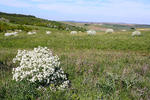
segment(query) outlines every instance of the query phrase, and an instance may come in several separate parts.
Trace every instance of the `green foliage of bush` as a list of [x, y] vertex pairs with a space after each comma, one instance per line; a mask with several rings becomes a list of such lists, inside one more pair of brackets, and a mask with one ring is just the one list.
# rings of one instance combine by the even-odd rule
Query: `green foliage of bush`
[[1, 21], [0, 22], [0, 32], [6, 31], [10, 28], [9, 25]]
[[23, 25], [12, 25], [8, 23], [6, 23], [2, 21], [0, 21], [0, 32], [5, 32], [9, 30], [15, 31], [16, 30], [20, 30], [27, 31], [27, 32], [32, 30], [33, 28]]
[[37, 85], [36, 84], [32, 84], [26, 81], [18, 82], [12, 81], [10, 81], [6, 83], [1, 86], [0, 87], [0, 100], [38, 100], [36, 99], [41, 100], [79, 100], [79, 98], [78, 94], [75, 93], [74, 90], [69, 89], [67, 90], [59, 91], [61, 90], [51, 91], [49, 87], [47, 87], [39, 89]]

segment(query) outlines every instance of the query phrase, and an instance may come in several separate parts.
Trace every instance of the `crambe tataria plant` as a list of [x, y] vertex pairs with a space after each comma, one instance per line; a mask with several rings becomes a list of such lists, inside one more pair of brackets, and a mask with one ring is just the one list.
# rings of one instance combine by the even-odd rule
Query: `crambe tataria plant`
[[132, 31], [132, 36], [140, 36], [141, 34], [141, 32], [139, 31], [134, 31], [133, 33]]
[[26, 34], [30, 35], [35, 34], [38, 32], [34, 31], [33, 32], [29, 32]]
[[[12, 74], [13, 72], [13, 80], [19, 81], [26, 80], [32, 83], [36, 83], [40, 86], [50, 86], [50, 87], [50, 88], [63, 89], [68, 87], [69, 81], [67, 78], [66, 74], [64, 72], [60, 67], [60, 63], [59, 59], [57, 55], [55, 57], [52, 53], [47, 47], [37, 47], [39, 48], [34, 48], [34, 50], [18, 50], [18, 52], [16, 56], [13, 60], [14, 63], [18, 62], [19, 63], [19, 67], [13, 68]], [[51, 87], [53, 84], [54, 87]]]
[[70, 34], [77, 34], [77, 31], [71, 31]]
[[87, 34], [90, 35], [95, 35], [96, 33], [96, 31], [94, 30], [91, 30], [87, 31]]
[[51, 31], [46, 31], [46, 35], [47, 33], [48, 35], [52, 33]]
[[107, 33], [113, 33], [115, 31], [112, 29], [108, 29], [104, 32]]
[[10, 33], [5, 33], [4, 37], [5, 36], [17, 36], [18, 34], [18, 32], [12, 32]]

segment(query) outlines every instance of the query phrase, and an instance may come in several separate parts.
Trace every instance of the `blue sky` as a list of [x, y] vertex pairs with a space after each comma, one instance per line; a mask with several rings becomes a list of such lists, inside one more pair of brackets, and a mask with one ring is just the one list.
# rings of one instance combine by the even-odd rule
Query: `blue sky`
[[146, 24], [150, 24], [150, 0], [0, 0], [0, 11], [2, 12], [15, 13], [27, 14], [34, 15], [41, 18], [45, 18], [51, 20], [60, 20], [58, 21], [67, 20], [81, 21], [98, 22], [120, 22], [129, 23]]

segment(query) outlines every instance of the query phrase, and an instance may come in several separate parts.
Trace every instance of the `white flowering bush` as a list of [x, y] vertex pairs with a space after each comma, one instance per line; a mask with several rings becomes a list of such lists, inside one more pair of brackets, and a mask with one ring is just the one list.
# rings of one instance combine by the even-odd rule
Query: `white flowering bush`
[[141, 32], [139, 31], [134, 31], [133, 33], [132, 31], [132, 36], [140, 36], [141, 34]]
[[87, 31], [87, 34], [90, 35], [95, 35], [96, 33], [96, 31], [94, 30], [91, 30]]
[[36, 31], [32, 31], [34, 32], [28, 32], [27, 34], [29, 35], [36, 34]]
[[46, 31], [46, 34], [49, 34], [47, 35], [51, 34], [51, 31]]
[[115, 31], [112, 29], [108, 29], [104, 32], [107, 33], [113, 33]]
[[33, 48], [35, 49], [30, 51], [26, 50], [18, 50], [18, 52], [16, 56], [13, 60], [14, 63], [19, 63], [19, 66], [15, 68], [14, 67], [12, 72], [13, 76], [13, 80], [19, 81], [26, 80], [32, 83], [35, 83], [39, 85], [40, 86], [50, 86], [50, 88], [57, 89], [62, 89], [67, 88], [69, 84], [69, 80], [68, 80], [66, 75], [62, 69], [62, 68], [59, 67], [60, 65], [59, 59], [57, 55], [55, 56], [53, 56], [52, 52], [46, 47], [40, 47], [36, 48]]
[[4, 36], [17, 36], [18, 34], [18, 32], [13, 32], [9, 33], [5, 33]]
[[128, 30], [122, 30], [124, 32]]
[[77, 31], [71, 31], [70, 34], [77, 34]]

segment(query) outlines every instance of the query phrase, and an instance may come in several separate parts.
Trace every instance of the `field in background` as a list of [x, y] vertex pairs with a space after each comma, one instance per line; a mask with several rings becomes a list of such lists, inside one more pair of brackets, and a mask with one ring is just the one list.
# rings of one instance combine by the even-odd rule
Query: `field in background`
[[136, 29], [143, 30], [141, 31], [146, 31], [147, 29], [147, 32], [150, 28], [150, 25], [144, 25], [132, 24], [118, 23], [100, 23], [96, 22], [98, 23], [94, 22], [77, 22], [72, 21], [68, 22], [61, 22], [63, 23], [76, 26], [81, 27], [83, 27], [87, 29], [88, 30], [92, 30], [90, 29], [95, 30], [99, 32], [104, 31], [108, 29], [113, 29], [117, 31], [132, 31]]

